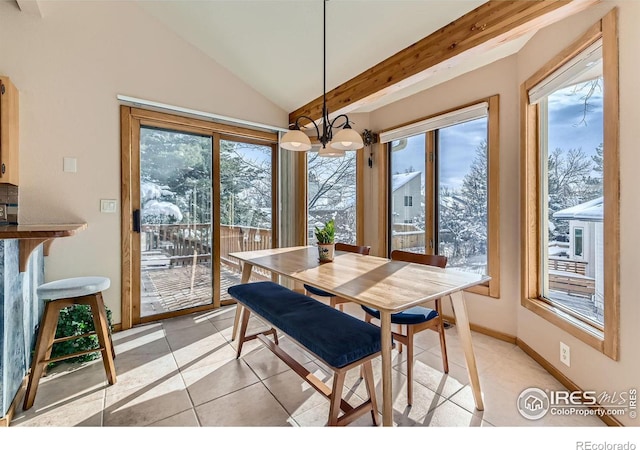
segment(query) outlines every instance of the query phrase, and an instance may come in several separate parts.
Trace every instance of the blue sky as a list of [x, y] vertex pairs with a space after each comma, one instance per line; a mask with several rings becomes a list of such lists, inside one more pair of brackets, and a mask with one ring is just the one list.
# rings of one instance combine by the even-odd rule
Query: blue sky
[[[595, 155], [595, 148], [601, 143], [603, 134], [602, 95], [600, 88], [596, 88], [588, 103], [586, 116], [584, 112], [584, 98], [588, 89], [588, 84], [578, 84], [578, 89], [571, 87], [560, 90], [549, 97], [549, 149], [561, 148], [566, 151], [575, 148], [581, 148], [588, 156]], [[459, 188], [466, 173], [475, 155], [476, 148], [486, 137], [486, 119], [479, 119], [442, 129], [440, 135], [440, 184], [455, 189]], [[395, 154], [392, 160], [392, 172], [404, 172], [410, 169], [424, 171], [424, 136], [410, 137], [406, 148]], [[502, 152], [510, 149], [501, 149]]]
[[[463, 178], [475, 156], [475, 151], [482, 141], [486, 139], [487, 134], [486, 127], [486, 119], [483, 118], [441, 129], [440, 136], [440, 184], [453, 188], [457, 188], [461, 186]], [[394, 154], [392, 161], [392, 172], [419, 171], [424, 172], [425, 163], [424, 146], [424, 135], [420, 135], [409, 138], [406, 148]]]
[[584, 83], [578, 86], [580, 89], [566, 88], [557, 92], [549, 97], [549, 151], [561, 147], [564, 151], [574, 148], [581, 148], [588, 155], [594, 155], [596, 147], [602, 142], [603, 130], [602, 92], [598, 86], [587, 103], [586, 116], [585, 111], [584, 98], [588, 89], [588, 84]]

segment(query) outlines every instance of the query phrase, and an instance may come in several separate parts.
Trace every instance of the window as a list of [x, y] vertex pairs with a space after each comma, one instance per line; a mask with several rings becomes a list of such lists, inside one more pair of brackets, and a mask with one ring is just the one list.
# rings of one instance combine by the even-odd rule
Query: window
[[488, 157], [487, 148], [488, 116], [436, 130], [437, 191], [438, 195], [437, 214], [437, 253], [448, 257], [447, 267], [483, 274], [487, 275], [488, 255], [488, 215], [487, 192], [488, 185], [487, 166]]
[[493, 97], [395, 129], [381, 133], [381, 142], [387, 143], [389, 154], [389, 251], [397, 249], [419, 253], [447, 255], [447, 268], [489, 275], [493, 278], [488, 284], [471, 290], [486, 295], [499, 297], [499, 230], [497, 207], [492, 210], [489, 205], [498, 205], [498, 95]]
[[[573, 254], [577, 257], [583, 257], [583, 238], [584, 228], [574, 228], [573, 238], [574, 250]], [[597, 255], [598, 263], [602, 264], [602, 255], [601, 253]], [[601, 229], [599, 234], [601, 235]]]
[[522, 88], [524, 106], [523, 161], [523, 237], [525, 241], [523, 260], [523, 305], [613, 358], [617, 359], [619, 212], [618, 173], [618, 102], [616, 20], [614, 11], [526, 82]]
[[413, 206], [413, 197], [411, 196], [405, 196], [404, 199], [404, 205], [405, 207], [409, 206]]
[[356, 169], [357, 151], [347, 151], [343, 157], [330, 157], [320, 156], [317, 151], [308, 151], [307, 156], [307, 232], [308, 236], [307, 243], [311, 245], [316, 243], [314, 231], [316, 226], [321, 226], [329, 220], [334, 218], [336, 230], [335, 237], [336, 242], [356, 244], [357, 226], [357, 208]]

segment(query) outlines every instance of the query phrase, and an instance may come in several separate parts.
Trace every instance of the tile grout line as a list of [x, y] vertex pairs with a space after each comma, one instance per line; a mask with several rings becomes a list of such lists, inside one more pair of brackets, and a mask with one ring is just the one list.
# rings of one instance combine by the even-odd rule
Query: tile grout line
[[[171, 351], [171, 355], [176, 365], [178, 372], [183, 383], [185, 387], [185, 391], [191, 405], [191, 409], [197, 421], [198, 427], [202, 427], [202, 424], [198, 415], [196, 411], [194, 402], [190, 392], [189, 391], [186, 381], [184, 378], [182, 370], [175, 356], [173, 348], [171, 346], [167, 337], [167, 334], [163, 320], [162, 324], [162, 328], [165, 340], [170, 351]], [[179, 414], [181, 414], [188, 410], [185, 410], [168, 417], [174, 417]], [[216, 330], [218, 329], [212, 324]]]

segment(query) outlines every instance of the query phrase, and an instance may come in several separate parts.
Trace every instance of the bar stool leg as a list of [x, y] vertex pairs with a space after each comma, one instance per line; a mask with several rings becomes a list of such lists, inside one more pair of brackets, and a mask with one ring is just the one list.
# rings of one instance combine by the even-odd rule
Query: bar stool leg
[[112, 356], [115, 361], [116, 356], [115, 349], [115, 348], [113, 344], [111, 328], [109, 325], [105, 307], [103, 297], [101, 292], [100, 292], [96, 294], [100, 297], [99, 300], [99, 304], [104, 314], [105, 320], [107, 324], [108, 333]]
[[23, 405], [23, 410], [28, 410], [33, 406], [40, 379], [43, 373], [48, 357], [51, 353], [56, 331], [60, 309], [59, 305], [52, 302], [46, 302], [41, 327], [38, 334], [35, 350], [32, 361], [30, 373], [27, 388]]
[[116, 375], [113, 357], [113, 350], [110, 337], [108, 323], [106, 313], [102, 299], [101, 293], [97, 293], [89, 302], [91, 307], [96, 332], [101, 349], [102, 358], [108, 381], [111, 386], [116, 383]]

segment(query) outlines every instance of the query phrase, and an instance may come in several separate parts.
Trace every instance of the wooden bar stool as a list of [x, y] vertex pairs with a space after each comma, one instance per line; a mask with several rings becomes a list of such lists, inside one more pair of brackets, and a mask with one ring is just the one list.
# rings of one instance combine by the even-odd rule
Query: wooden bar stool
[[[113, 385], [116, 381], [116, 374], [114, 364], [115, 355], [102, 294], [110, 285], [110, 279], [103, 277], [78, 277], [59, 280], [43, 284], [37, 288], [38, 298], [45, 300], [45, 308], [40, 325], [23, 406], [24, 411], [31, 408], [34, 402], [39, 382], [47, 363], [59, 361], [86, 354], [100, 351], [109, 384]], [[94, 323], [95, 331], [84, 335], [55, 338], [60, 310], [73, 305], [88, 305], [91, 309]], [[54, 343], [95, 335], [98, 337], [99, 349], [86, 350], [55, 358], [51, 358], [52, 348]]]

